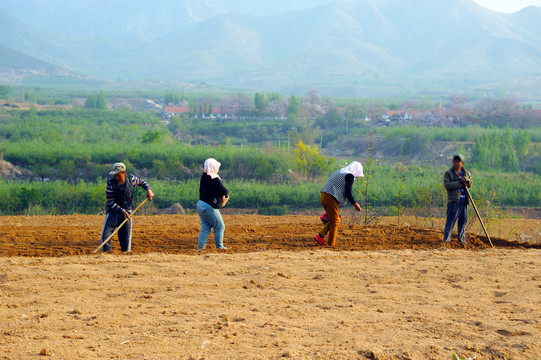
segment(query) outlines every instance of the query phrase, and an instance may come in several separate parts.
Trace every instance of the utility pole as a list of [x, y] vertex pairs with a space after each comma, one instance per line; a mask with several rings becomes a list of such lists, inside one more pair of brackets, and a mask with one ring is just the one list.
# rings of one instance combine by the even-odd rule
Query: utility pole
[[288, 146], [287, 150], [288, 148], [288, 154], [290, 151], [290, 135], [291, 135], [289, 131], [288, 134]]

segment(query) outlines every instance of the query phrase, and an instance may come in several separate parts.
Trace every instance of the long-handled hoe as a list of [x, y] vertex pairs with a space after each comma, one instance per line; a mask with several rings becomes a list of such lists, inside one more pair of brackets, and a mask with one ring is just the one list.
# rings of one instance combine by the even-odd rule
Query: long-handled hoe
[[493, 244], [488, 233], [480, 214], [476, 205], [474, 201], [468, 188], [466, 187], [464, 187], [466, 193], [470, 202], [471, 203], [478, 218], [486, 236], [492, 248], [494, 248]]
[[113, 232], [106, 240], [101, 243], [99, 247], [95, 249], [92, 253], [96, 253], [102, 249], [112, 238], [125, 224], [128, 220], [130, 220], [133, 216], [148, 200], [148, 198], [146, 198], [132, 213], [129, 217], [124, 220]]

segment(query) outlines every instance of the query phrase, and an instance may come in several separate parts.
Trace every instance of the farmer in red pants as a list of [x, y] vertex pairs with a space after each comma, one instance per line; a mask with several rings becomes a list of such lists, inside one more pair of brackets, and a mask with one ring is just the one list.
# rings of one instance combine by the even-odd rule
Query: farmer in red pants
[[355, 178], [364, 177], [363, 170], [361, 163], [354, 161], [346, 167], [339, 170], [332, 174], [328, 181], [321, 191], [321, 202], [327, 214], [328, 221], [314, 238], [319, 245], [325, 246], [325, 236], [329, 233], [328, 246], [336, 246], [336, 239], [338, 228], [340, 223], [339, 206], [343, 206], [350, 202], [358, 212], [362, 209], [353, 197], [352, 190]]

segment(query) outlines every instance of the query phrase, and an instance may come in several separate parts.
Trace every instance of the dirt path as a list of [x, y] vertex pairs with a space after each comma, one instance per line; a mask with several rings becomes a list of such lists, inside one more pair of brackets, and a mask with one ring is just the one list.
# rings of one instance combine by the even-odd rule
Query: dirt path
[[441, 359], [450, 359], [456, 352], [461, 358], [494, 359], [535, 359], [541, 357], [541, 250], [388, 250], [365, 252], [306, 251], [302, 252], [265, 252], [238, 254], [202, 254], [197, 256], [154, 254], [126, 256], [107, 255], [54, 258], [0, 257], [0, 359], [38, 359], [41, 351], [55, 359]]
[[[89, 254], [99, 243], [103, 216], [67, 216], [13, 217], [0, 217], [0, 256], [63, 256]], [[293, 216], [271, 217], [251, 215], [224, 216], [227, 225], [225, 243], [233, 248], [228, 253], [238, 253], [274, 250], [281, 251], [319, 250], [312, 238], [317, 232], [321, 224], [315, 216]], [[138, 254], [158, 252], [173, 254], [195, 254], [199, 224], [198, 216], [184, 216], [161, 215], [136, 217], [133, 232], [133, 253]], [[391, 225], [371, 226], [350, 226], [344, 224], [340, 231], [337, 251], [408, 249], [420, 250], [441, 248], [442, 230], [416, 227], [400, 227]], [[541, 244], [521, 243], [494, 238], [493, 242], [498, 248], [541, 248]], [[487, 247], [485, 239], [469, 233], [470, 249], [483, 249]], [[118, 251], [118, 242], [115, 238], [113, 242], [114, 250]], [[212, 237], [209, 242], [209, 249], [213, 246]], [[452, 247], [458, 247], [456, 240]]]

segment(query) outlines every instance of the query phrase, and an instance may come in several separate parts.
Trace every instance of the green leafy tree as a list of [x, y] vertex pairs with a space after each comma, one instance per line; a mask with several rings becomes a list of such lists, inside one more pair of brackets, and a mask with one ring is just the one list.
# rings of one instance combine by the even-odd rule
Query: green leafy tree
[[[511, 172], [520, 170], [519, 156], [515, 147], [517, 138], [513, 138], [511, 129], [508, 126], [501, 136], [495, 131], [490, 134], [484, 134], [476, 138], [476, 142], [472, 148], [473, 162], [483, 169], [499, 169]], [[528, 142], [528, 137], [525, 136], [521, 144], [521, 151], [525, 151], [524, 148]]]
[[266, 112], [269, 105], [269, 100], [266, 95], [265, 93], [259, 93], [259, 92], [255, 94], [254, 99], [254, 104], [256, 109], [257, 115], [261, 116], [265, 115]]
[[170, 119], [169, 127], [170, 131], [174, 133], [184, 129], [189, 121], [190, 120], [183, 116], [172, 116]]
[[364, 117], [366, 112], [365, 106], [364, 104], [356, 103], [352, 103], [347, 106], [345, 111], [346, 115], [347, 116], [348, 116], [350, 121], [355, 121], [360, 119]]
[[465, 156], [466, 156], [466, 150], [464, 146], [465, 145], [461, 143], [457, 148], [456, 152], [457, 154], [461, 154]]
[[166, 91], [164, 98], [165, 105], [166, 104], [172, 104], [174, 101], [174, 94], [172, 92], [168, 91]]
[[37, 100], [36, 95], [30, 92], [25, 92], [24, 95], [25, 102], [31, 103], [32, 104], [36, 104]]
[[196, 111], [196, 106], [193, 98], [194, 97], [190, 98], [189, 102], [189, 106], [190, 112], [192, 115], [195, 115]]
[[300, 97], [292, 94], [289, 99], [289, 103], [287, 109], [287, 115], [289, 119], [294, 120], [298, 120], [298, 119], [302, 113], [302, 101]]
[[272, 92], [268, 94], [267, 97], [269, 101], [270, 102], [277, 101], [281, 101], [283, 97], [282, 96], [280, 93], [276, 92]]
[[152, 144], [159, 143], [161, 139], [162, 135], [161, 133], [162, 132], [149, 130], [145, 132], [142, 137], [142, 142], [145, 144]]
[[5, 98], [9, 96], [12, 90], [10, 85], [4, 84], [6, 85], [0, 84], [0, 98]]
[[107, 110], [107, 103], [103, 91], [99, 91], [101, 92], [96, 95], [90, 94], [88, 95], [84, 105], [85, 108], [88, 109]]
[[332, 108], [326, 112], [323, 118], [324, 122], [324, 126], [327, 128], [333, 128], [337, 126], [341, 126], [344, 122], [344, 119], [338, 110], [334, 108]]
[[328, 160], [323, 156], [319, 154], [317, 146], [312, 147], [303, 143], [302, 141], [299, 141], [295, 150], [294, 149], [295, 156], [296, 168], [302, 172], [309, 180], [313, 180], [317, 177], [321, 175], [324, 171], [328, 170], [333, 161]]
[[178, 94], [178, 93], [170, 91], [166, 91], [164, 98], [165, 105], [166, 104], [172, 104], [177, 105], [184, 101], [184, 93], [181, 95]]
[[527, 155], [530, 147], [531, 141], [530, 135], [528, 131], [529, 130], [521, 130], [515, 135], [514, 140], [514, 145], [518, 158], [522, 158]]
[[495, 133], [491, 134], [484, 134], [476, 138], [474, 146], [472, 147], [473, 161], [477, 165], [482, 168], [495, 168], [499, 166], [501, 161], [500, 154], [501, 138]]
[[23, 186], [25, 187], [20, 188], [19, 193], [18, 195], [22, 203], [22, 207], [26, 209], [33, 205], [37, 205], [41, 202], [42, 196], [42, 195], [38, 189], [34, 187], [27, 187]]
[[68, 177], [72, 177], [76, 176], [75, 167], [75, 162], [72, 160], [60, 160], [58, 165], [57, 168], [59, 172], [63, 174], [63, 176]]
[[500, 156], [501, 148], [501, 139], [496, 132], [495, 132], [487, 136], [486, 140], [488, 143], [488, 157], [487, 161], [485, 165], [490, 168], [498, 168], [501, 164], [501, 154]]
[[87, 109], [95, 109], [96, 107], [96, 98], [93, 94], [89, 94], [85, 102], [84, 107]]
[[152, 162], [152, 167], [151, 169], [152, 175], [158, 179], [166, 179], [168, 174], [168, 170], [166, 165], [164, 161], [160, 159], [157, 159]]
[[100, 92], [96, 97], [95, 108], [99, 110], [106, 110], [107, 108], [107, 104], [104, 93], [105, 92], [101, 91]]
[[402, 152], [409, 156], [414, 156], [426, 152], [429, 146], [428, 140], [424, 137], [418, 134], [415, 134], [406, 138], [402, 146]]
[[515, 150], [511, 144], [502, 144], [501, 155], [501, 167], [506, 171], [512, 172], [516, 172], [520, 170], [519, 161]]

